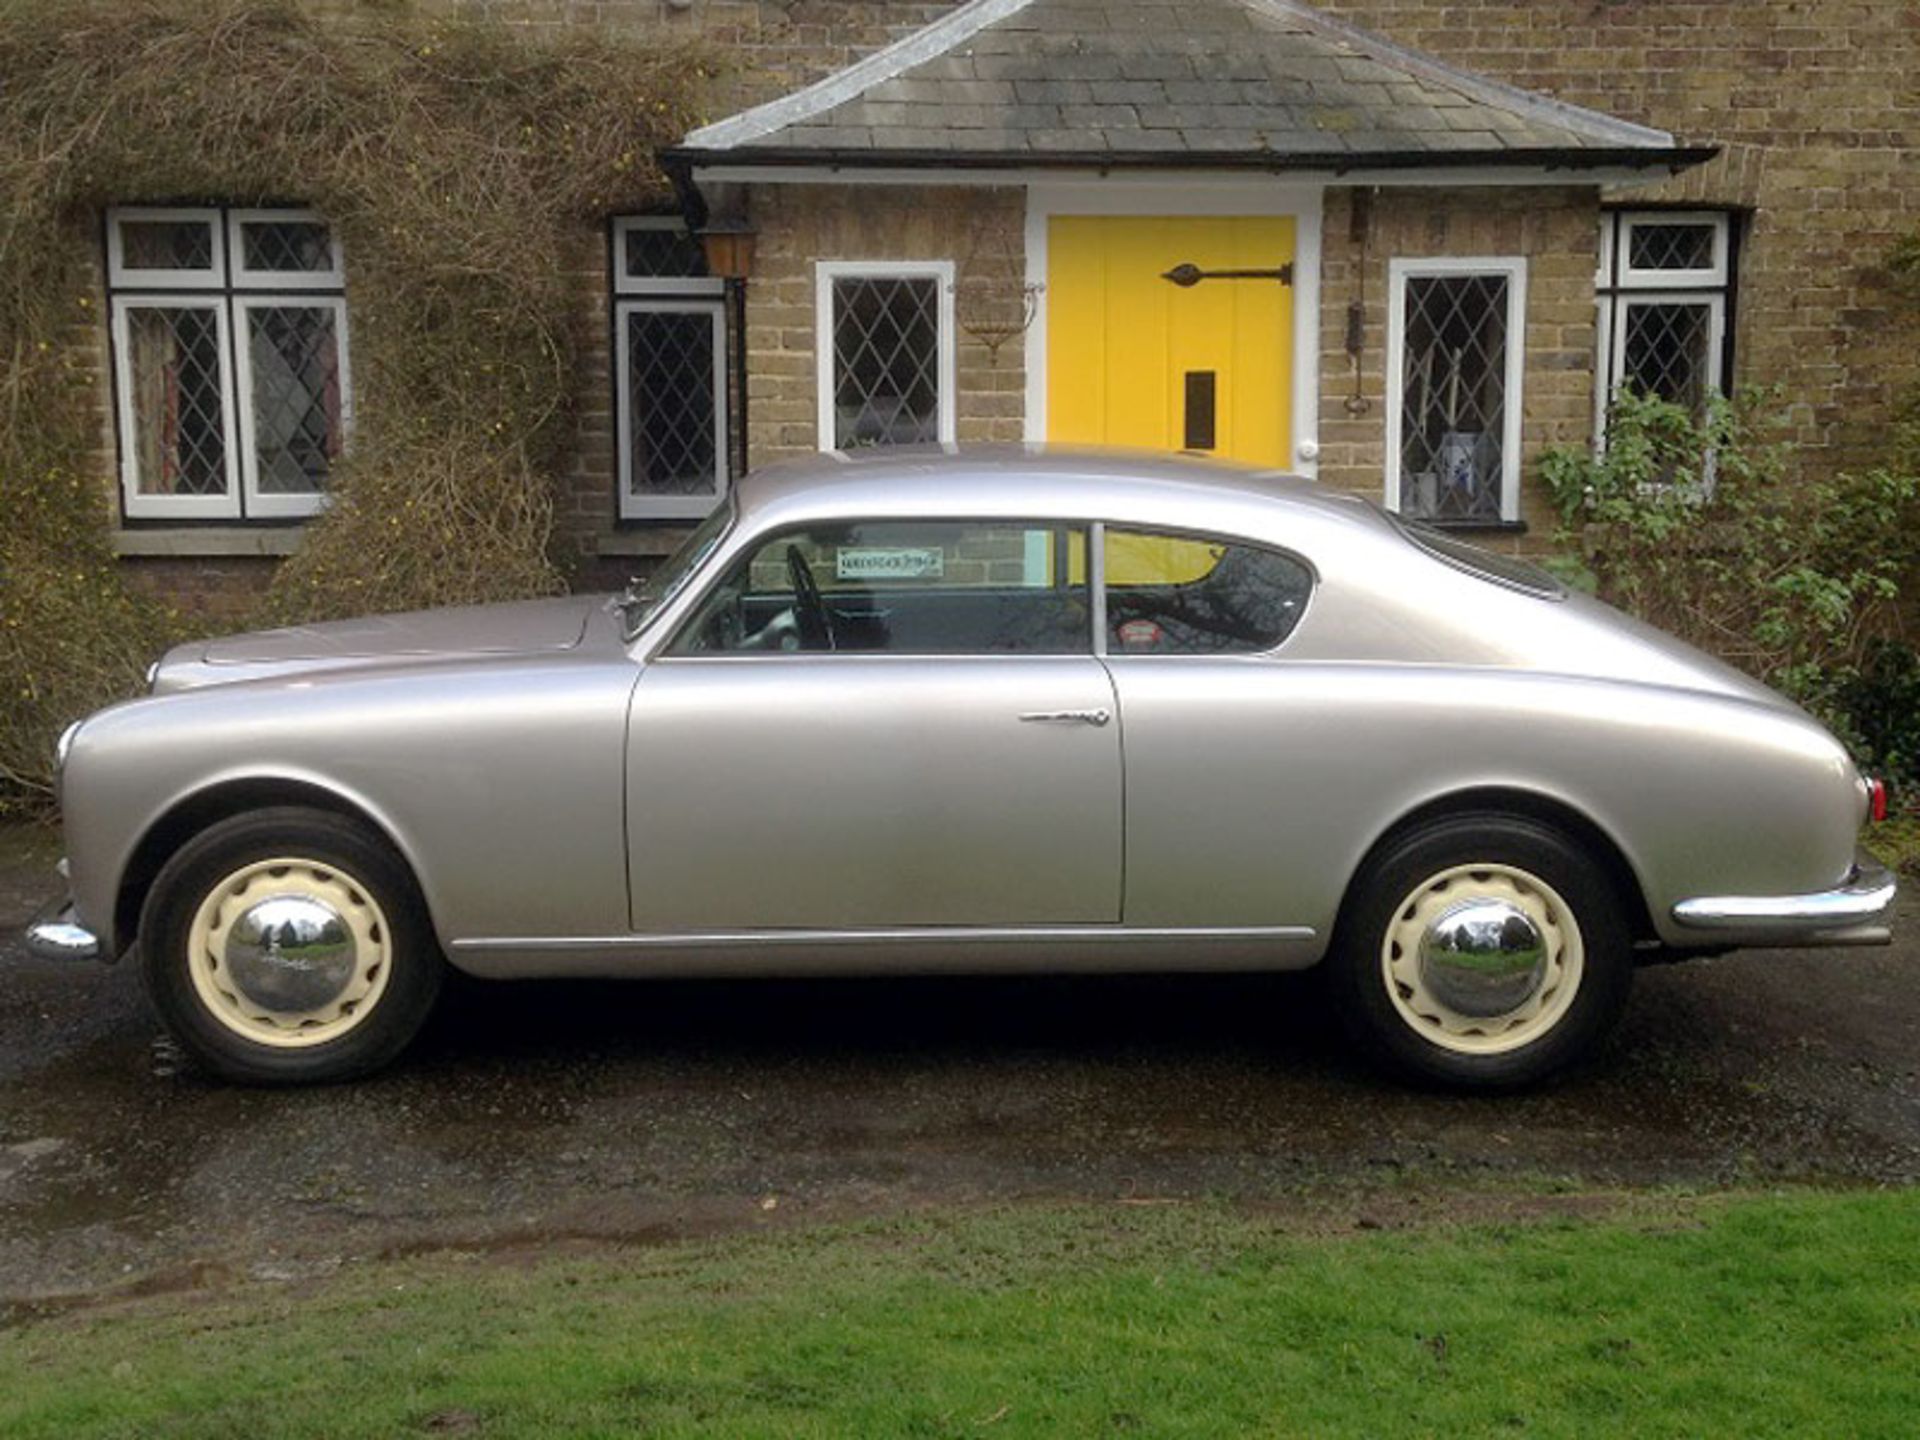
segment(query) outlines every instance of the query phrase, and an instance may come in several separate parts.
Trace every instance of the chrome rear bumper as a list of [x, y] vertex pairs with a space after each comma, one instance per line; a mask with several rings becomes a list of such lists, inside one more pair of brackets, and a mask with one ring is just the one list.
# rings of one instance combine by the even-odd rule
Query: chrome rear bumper
[[1898, 889], [1893, 873], [1870, 856], [1860, 854], [1847, 881], [1832, 890], [1788, 896], [1718, 896], [1684, 900], [1673, 906], [1673, 920], [1689, 929], [1711, 933], [1715, 939], [1741, 945], [1815, 946], [1830, 945], [1872, 945], [1889, 943], [1892, 934], [1884, 922]]

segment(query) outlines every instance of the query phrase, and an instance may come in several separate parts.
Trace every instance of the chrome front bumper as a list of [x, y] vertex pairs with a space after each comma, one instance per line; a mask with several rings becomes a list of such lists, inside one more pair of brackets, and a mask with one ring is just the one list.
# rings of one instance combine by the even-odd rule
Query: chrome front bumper
[[[103, 948], [97, 936], [75, 921], [71, 899], [63, 893], [43, 906], [25, 930], [25, 942], [29, 953], [39, 959], [58, 961], [90, 961], [103, 959]], [[61, 859], [58, 868], [64, 883], [67, 873], [67, 860]]]
[[1841, 886], [1825, 891], [1793, 896], [1718, 896], [1684, 900], [1673, 906], [1673, 919], [1682, 927], [1731, 944], [1756, 946], [1880, 945], [1890, 943], [1891, 933], [1885, 921], [1898, 889], [1893, 873], [1871, 857], [1860, 853], [1848, 879]]

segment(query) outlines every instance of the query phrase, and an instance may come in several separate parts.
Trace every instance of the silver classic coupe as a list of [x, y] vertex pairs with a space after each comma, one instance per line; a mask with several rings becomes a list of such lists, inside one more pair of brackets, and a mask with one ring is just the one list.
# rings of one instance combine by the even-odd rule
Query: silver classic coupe
[[29, 932], [38, 955], [112, 959], [134, 952], [159, 1010], [188, 1051], [218, 1074], [253, 1082], [320, 1081], [362, 1074], [395, 1058], [429, 1014], [447, 964], [483, 977], [1320, 967], [1358, 1045], [1411, 1076], [1487, 1089], [1534, 1081], [1586, 1052], [1621, 1012], [1636, 963], [1740, 947], [1883, 944], [1893, 880], [1855, 850], [1858, 828], [1880, 795], [1829, 733], [1773, 691], [1533, 570], [1295, 478], [1162, 458], [1017, 449], [833, 455], [751, 476], [648, 582], [627, 594], [399, 615], [239, 636], [175, 649], [155, 666], [150, 694], [77, 723], [60, 744], [70, 891]]

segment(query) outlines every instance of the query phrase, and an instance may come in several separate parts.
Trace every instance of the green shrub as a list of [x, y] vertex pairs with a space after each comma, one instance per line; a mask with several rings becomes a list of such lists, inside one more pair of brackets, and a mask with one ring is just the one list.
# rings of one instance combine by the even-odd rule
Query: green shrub
[[1912, 651], [1901, 643], [1901, 585], [1913, 571], [1920, 514], [1920, 474], [1900, 464], [1851, 474], [1807, 473], [1790, 478], [1768, 392], [1712, 398], [1701, 415], [1657, 398], [1626, 392], [1614, 404], [1603, 453], [1565, 447], [1546, 454], [1542, 471], [1561, 521], [1564, 561], [1595, 594], [1745, 669], [1806, 705], [1837, 731], [1866, 763], [1920, 775], [1919, 721], [1894, 714], [1915, 671]]
[[113, 497], [98, 464], [98, 379], [75, 356], [75, 330], [98, 330], [101, 301], [89, 266], [102, 206], [121, 202], [309, 203], [329, 215], [345, 245], [357, 391], [353, 445], [332, 480], [336, 502], [275, 581], [263, 618], [295, 619], [553, 591], [562, 581], [551, 556], [552, 482], [569, 467], [580, 330], [574, 269], [605, 215], [655, 206], [669, 196], [654, 153], [693, 124], [711, 59], [698, 47], [417, 16], [403, 5], [315, 7], [279, 0], [0, 0], [0, 575], [0, 807], [46, 797], [53, 738], [68, 719], [133, 690], [145, 661], [188, 623], [128, 593], [109, 546]]

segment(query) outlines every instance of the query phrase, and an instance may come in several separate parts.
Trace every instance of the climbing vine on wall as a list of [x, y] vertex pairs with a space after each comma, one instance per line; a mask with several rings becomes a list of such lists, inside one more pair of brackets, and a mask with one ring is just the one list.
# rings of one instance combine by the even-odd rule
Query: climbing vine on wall
[[107, 204], [308, 205], [326, 214], [346, 248], [356, 396], [353, 443], [332, 478], [334, 502], [274, 580], [262, 618], [295, 619], [543, 593], [562, 583], [550, 555], [554, 478], [566, 468], [574, 430], [578, 290], [565, 264], [606, 215], [662, 203], [668, 189], [653, 156], [695, 122], [715, 58], [694, 44], [426, 18], [399, 4], [317, 8], [279, 0], [0, 0], [0, 686], [0, 808], [48, 798], [53, 737], [67, 720], [133, 689], [147, 660], [189, 623], [127, 590], [110, 549], [115, 500], [100, 461], [98, 218]]

